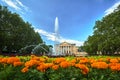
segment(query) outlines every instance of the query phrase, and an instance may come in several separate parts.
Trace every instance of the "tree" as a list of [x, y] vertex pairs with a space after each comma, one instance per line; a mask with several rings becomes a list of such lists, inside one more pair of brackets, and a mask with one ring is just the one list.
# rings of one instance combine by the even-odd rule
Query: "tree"
[[36, 45], [40, 43], [43, 43], [43, 41], [41, 37], [38, 32], [35, 32], [33, 27], [32, 26], [29, 22], [25, 22], [19, 15], [15, 13], [11, 13], [7, 8], [8, 7], [2, 6], [0, 4], [0, 51], [3, 51], [5, 47], [7, 50], [7, 52], [11, 52], [15, 51], [17, 52], [22, 48], [29, 45]]
[[102, 20], [100, 20], [96, 21], [94, 28], [94, 30], [93, 35], [88, 37], [88, 38], [85, 42], [83, 48], [84, 46], [84, 49], [89, 53], [93, 53], [91, 54], [98, 52], [96, 51], [100, 51], [104, 54], [109, 54], [107, 53], [111, 54], [115, 54], [113, 53], [118, 52], [120, 51], [120, 35], [119, 37], [120, 33], [120, 24], [119, 26], [120, 22], [120, 6], [117, 6], [119, 7], [115, 10], [114, 11], [114, 12], [102, 18]]

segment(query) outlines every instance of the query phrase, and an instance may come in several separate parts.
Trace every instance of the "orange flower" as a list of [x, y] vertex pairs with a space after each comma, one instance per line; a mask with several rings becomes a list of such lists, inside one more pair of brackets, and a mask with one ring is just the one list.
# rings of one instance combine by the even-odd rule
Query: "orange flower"
[[2, 58], [0, 58], [0, 63], [2, 63], [1, 60], [2, 62]]
[[54, 65], [53, 64], [52, 69], [57, 70], [59, 67], [59, 65]]
[[76, 67], [81, 69], [83, 74], [87, 74], [89, 71], [89, 69], [86, 65], [82, 64], [75, 64], [75, 68]]
[[1, 63], [7, 63], [7, 60], [9, 59], [5, 58], [2, 58]]
[[120, 58], [117, 58], [119, 62], [120, 62]]
[[86, 65], [82, 70], [83, 75], [84, 74], [87, 74], [89, 71], [89, 69]]
[[116, 71], [120, 71], [120, 63], [110, 63], [109, 66], [111, 70]]
[[75, 63], [70, 63], [71, 66], [75, 66]]
[[29, 60], [31, 61], [27, 61], [25, 64], [26, 67], [31, 67], [35, 65], [38, 65], [39, 63], [39, 61], [35, 60]]
[[24, 73], [28, 71], [29, 70], [28, 67], [25, 67], [20, 71]]
[[47, 63], [45, 64], [46, 68], [49, 68], [53, 66], [53, 63]]
[[97, 62], [95, 59], [90, 59], [89, 62], [92, 63]]
[[110, 59], [110, 62], [113, 63], [118, 63], [119, 62], [118, 59]]
[[70, 65], [71, 64], [67, 61], [62, 62], [60, 63], [60, 67], [65, 68], [69, 67]]
[[58, 63], [62, 63], [60, 62], [66, 61], [66, 59], [61, 57], [62, 58], [57, 58], [52, 62]]
[[23, 62], [14, 62], [13, 66], [14, 64], [14, 67], [23, 65]]
[[20, 58], [14, 57], [9, 57], [7, 61], [8, 64], [13, 64], [15, 62], [20, 62]]
[[73, 59], [69, 62], [73, 63], [76, 63], [76, 59]]
[[84, 59], [86, 60], [80, 60], [79, 62], [80, 64], [84, 64], [89, 62], [88, 59]]
[[37, 70], [42, 71], [40, 72], [45, 72], [45, 71], [47, 68], [44, 62], [43, 64], [42, 64], [38, 66], [37, 65]]
[[108, 65], [109, 67], [114, 66], [119, 63], [109, 63]]
[[43, 58], [39, 58], [41, 59], [38, 61], [43, 62], [45, 62], [47, 60]]
[[104, 69], [108, 68], [108, 64], [105, 62], [96, 62], [90, 65], [94, 68], [103, 69]]
[[105, 60], [102, 58], [100, 58], [96, 61], [99, 62], [103, 62]]
[[110, 61], [110, 57], [107, 57], [106, 60], [108, 63]]

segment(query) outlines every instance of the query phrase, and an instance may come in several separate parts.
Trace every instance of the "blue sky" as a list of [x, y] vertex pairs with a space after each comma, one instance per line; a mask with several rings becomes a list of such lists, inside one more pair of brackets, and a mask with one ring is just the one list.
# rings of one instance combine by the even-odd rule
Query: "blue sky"
[[74, 43], [79, 46], [82, 45], [85, 40], [87, 40], [88, 36], [93, 34], [93, 29], [96, 20], [100, 20], [103, 17], [109, 14], [120, 4], [120, 0], [0, 0], [0, 4], [8, 7], [10, 11], [18, 13], [24, 20], [29, 22], [30, 23], [31, 23], [35, 30], [39, 32], [42, 38], [46, 43], [46, 44], [50, 44], [52, 45], [54, 44], [55, 36], [55, 31], [54, 27], [55, 23], [55, 18], [58, 17], [59, 28], [58, 31], [60, 38], [57, 40], [60, 42], [64, 42], [64, 41], [72, 43]]

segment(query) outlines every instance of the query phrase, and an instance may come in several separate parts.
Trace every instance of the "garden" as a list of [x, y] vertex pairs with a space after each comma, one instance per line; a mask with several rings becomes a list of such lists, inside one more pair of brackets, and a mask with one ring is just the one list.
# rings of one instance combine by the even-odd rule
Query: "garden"
[[120, 78], [120, 57], [103, 56], [99, 56], [83, 57], [64, 57], [50, 58], [46, 56], [39, 56], [32, 55], [28, 56], [16, 56], [12, 57], [4, 56], [0, 56], [0, 80], [119, 80]]
[[[89, 38], [84, 42], [83, 46], [78, 46], [78, 51], [83, 51], [87, 52], [91, 56], [83, 57], [68, 56], [64, 57], [53, 57], [43, 56], [46, 55], [50, 55], [47, 53], [52, 53], [52, 50], [53, 46], [51, 45], [47, 45], [38, 32], [36, 32], [31, 23], [25, 21], [21, 18], [19, 14], [10, 12], [7, 7], [0, 4], [0, 80], [119, 80], [120, 78], [120, 26], [120, 4], [114, 11], [114, 12], [104, 17], [100, 20], [97, 20], [93, 29], [93, 35], [87, 37]], [[30, 55], [34, 53], [36, 53], [34, 55]], [[101, 53], [100, 55], [96, 53]]]

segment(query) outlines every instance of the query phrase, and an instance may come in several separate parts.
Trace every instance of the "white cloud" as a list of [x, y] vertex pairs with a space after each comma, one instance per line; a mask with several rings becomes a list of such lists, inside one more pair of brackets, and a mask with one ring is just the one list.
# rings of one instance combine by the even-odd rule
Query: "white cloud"
[[55, 39], [55, 33], [53, 33], [47, 32], [41, 29], [35, 29], [35, 31], [40, 33], [40, 35], [46, 36], [47, 39], [53, 41], [57, 40], [59, 42], [64, 42], [65, 41], [71, 43], [76, 44], [76, 46], [80, 46], [83, 45], [83, 42], [76, 40], [67, 39], [60, 36], [58, 37], [60, 38]]
[[27, 8], [26, 6], [22, 4], [23, 3], [18, 0], [16, 0], [17, 3], [26, 10], [28, 10], [28, 6]]
[[73, 40], [64, 38], [62, 38], [61, 37], [60, 42], [64, 42], [64, 41], [74, 44], [76, 44], [76, 46], [80, 46], [83, 45], [83, 42], [77, 40]]
[[41, 29], [35, 29], [35, 31], [40, 33], [40, 35], [46, 36], [48, 40], [50, 40], [55, 41], [55, 37], [54, 33], [47, 32]]
[[118, 2], [113, 5], [113, 6], [109, 8], [105, 11], [105, 15], [107, 15], [111, 13], [116, 9], [117, 9], [118, 5], [120, 5], [120, 1], [118, 1]]
[[27, 10], [28, 12], [28, 9], [25, 5], [21, 4], [23, 3], [18, 0], [1, 0], [4, 2], [10, 7], [14, 8], [16, 10], [22, 12], [20, 13], [25, 13], [22, 11]]
[[17, 5], [15, 1], [14, 3], [12, 0], [1, 0], [11, 7], [17, 10], [21, 10], [20, 9]]

